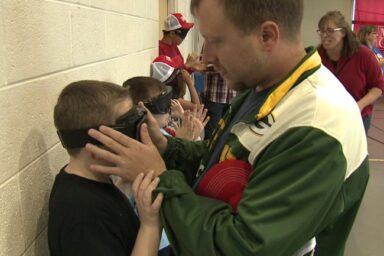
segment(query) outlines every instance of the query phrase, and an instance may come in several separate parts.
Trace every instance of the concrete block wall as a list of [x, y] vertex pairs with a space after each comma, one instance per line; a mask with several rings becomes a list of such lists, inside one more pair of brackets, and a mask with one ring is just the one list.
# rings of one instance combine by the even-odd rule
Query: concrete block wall
[[[0, 7], [0, 233], [0, 256], [40, 256], [49, 255], [47, 244], [47, 204], [52, 183], [55, 175], [68, 159], [58, 140], [52, 119], [53, 107], [62, 88], [69, 83], [77, 80], [88, 79], [104, 80], [120, 84], [128, 78], [137, 75], [149, 75], [149, 62], [158, 55], [159, 4], [162, 0], [0, 0]], [[178, 0], [178, 11], [189, 13], [189, 1]], [[191, 45], [188, 38], [181, 49], [186, 53], [190, 52]]]

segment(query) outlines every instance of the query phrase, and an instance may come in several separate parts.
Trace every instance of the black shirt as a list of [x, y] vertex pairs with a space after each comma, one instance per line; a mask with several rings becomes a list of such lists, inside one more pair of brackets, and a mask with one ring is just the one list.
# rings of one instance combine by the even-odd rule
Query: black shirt
[[52, 256], [85, 256], [89, 255], [96, 256], [100, 255], [127, 256], [131, 254], [139, 228], [139, 220], [128, 200], [113, 184], [102, 183], [91, 180], [75, 175], [66, 173], [63, 168], [56, 177], [51, 193], [49, 203], [48, 239], [50, 254]]

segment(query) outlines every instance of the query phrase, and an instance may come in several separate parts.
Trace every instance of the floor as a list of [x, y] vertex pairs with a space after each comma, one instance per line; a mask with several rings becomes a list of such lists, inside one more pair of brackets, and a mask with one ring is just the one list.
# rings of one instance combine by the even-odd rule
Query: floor
[[344, 256], [380, 256], [384, 255], [384, 97], [376, 103], [375, 107], [374, 118], [368, 136], [368, 146], [370, 162], [371, 174], [366, 193], [354, 226], [349, 238]]

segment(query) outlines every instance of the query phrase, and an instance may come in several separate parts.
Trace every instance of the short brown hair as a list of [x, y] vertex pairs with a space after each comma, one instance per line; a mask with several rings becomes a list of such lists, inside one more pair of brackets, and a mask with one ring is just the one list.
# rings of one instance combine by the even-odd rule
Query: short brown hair
[[[247, 35], [251, 32], [265, 21], [273, 21], [281, 28], [281, 32], [285, 38], [294, 41], [298, 40], [299, 38], [304, 6], [303, 0], [256, 0], [218, 0], [218, 2], [224, 6], [225, 13], [231, 22], [239, 29]], [[202, 0], [191, 0], [190, 8], [192, 13], [196, 13], [195, 12]]]
[[[116, 105], [126, 99], [130, 99], [128, 91], [120, 86], [112, 83], [90, 80], [84, 80], [82, 81], [74, 82], [66, 86], [59, 95], [57, 102], [54, 108], [54, 123], [57, 130], [74, 130], [98, 126], [104, 124], [114, 124], [116, 117]], [[71, 156], [75, 156], [81, 149], [69, 149], [68, 152]]]
[[139, 101], [148, 101], [155, 96], [156, 96], [165, 91], [166, 89], [165, 85], [158, 80], [154, 78], [150, 77], [139, 76], [135, 77], [134, 77], [127, 80], [123, 83], [123, 87], [127, 88], [132, 99], [134, 103], [134, 104], [138, 104]]
[[129, 93], [122, 87], [116, 84], [106, 82], [90, 80], [83, 80], [81, 81], [73, 82], [65, 87], [60, 94], [54, 109], [54, 124], [58, 130], [70, 130], [86, 128], [114, 122], [115, 105], [126, 99], [129, 99]]
[[327, 13], [319, 20], [318, 24], [318, 28], [321, 29], [321, 28], [326, 21], [331, 20], [335, 23], [338, 28], [342, 28], [346, 35], [344, 38], [343, 43], [342, 56], [346, 57], [350, 57], [351, 56], [357, 51], [361, 44], [360, 43], [355, 34], [352, 30], [350, 25], [345, 19], [344, 15], [339, 11], [331, 11]]
[[361, 27], [358, 33], [358, 37], [360, 42], [365, 45], [367, 45], [367, 40], [366, 40], [368, 35], [372, 33], [377, 33], [377, 27], [372, 25], [363, 25], [365, 26]]

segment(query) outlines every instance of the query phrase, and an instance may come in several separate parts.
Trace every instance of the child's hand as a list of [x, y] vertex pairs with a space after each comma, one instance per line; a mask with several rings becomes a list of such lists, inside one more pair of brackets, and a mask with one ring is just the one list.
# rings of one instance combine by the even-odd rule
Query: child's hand
[[159, 211], [163, 198], [163, 194], [159, 193], [155, 200], [152, 203], [152, 193], [159, 183], [160, 179], [157, 177], [153, 179], [154, 173], [155, 172], [151, 171], [145, 175], [141, 173], [136, 177], [133, 183], [132, 188], [136, 202], [140, 220], [143, 226], [155, 227], [159, 227], [160, 225]]
[[185, 111], [183, 115], [180, 128], [179, 127], [176, 131], [176, 137], [185, 139], [193, 141], [194, 139], [194, 123], [192, 114], [188, 111]]
[[210, 118], [207, 114], [208, 111], [205, 107], [204, 109], [204, 104], [201, 104], [197, 106], [195, 117], [201, 124], [203, 128], [205, 127], [208, 122]]
[[185, 65], [186, 65], [186, 67], [190, 68], [194, 71], [204, 71], [207, 67], [207, 65], [206, 64], [201, 62], [200, 60], [200, 56], [195, 53], [192, 53], [188, 55]]
[[207, 109], [203, 107], [205, 106], [202, 104], [195, 107], [193, 111], [193, 120], [194, 124], [193, 135], [194, 140], [198, 140], [202, 139], [203, 135], [204, 128], [209, 120], [209, 116], [207, 116]]
[[179, 101], [175, 99], [172, 99], [171, 102], [171, 116], [174, 117], [182, 118], [183, 114], [184, 114], [184, 110], [181, 105]]

